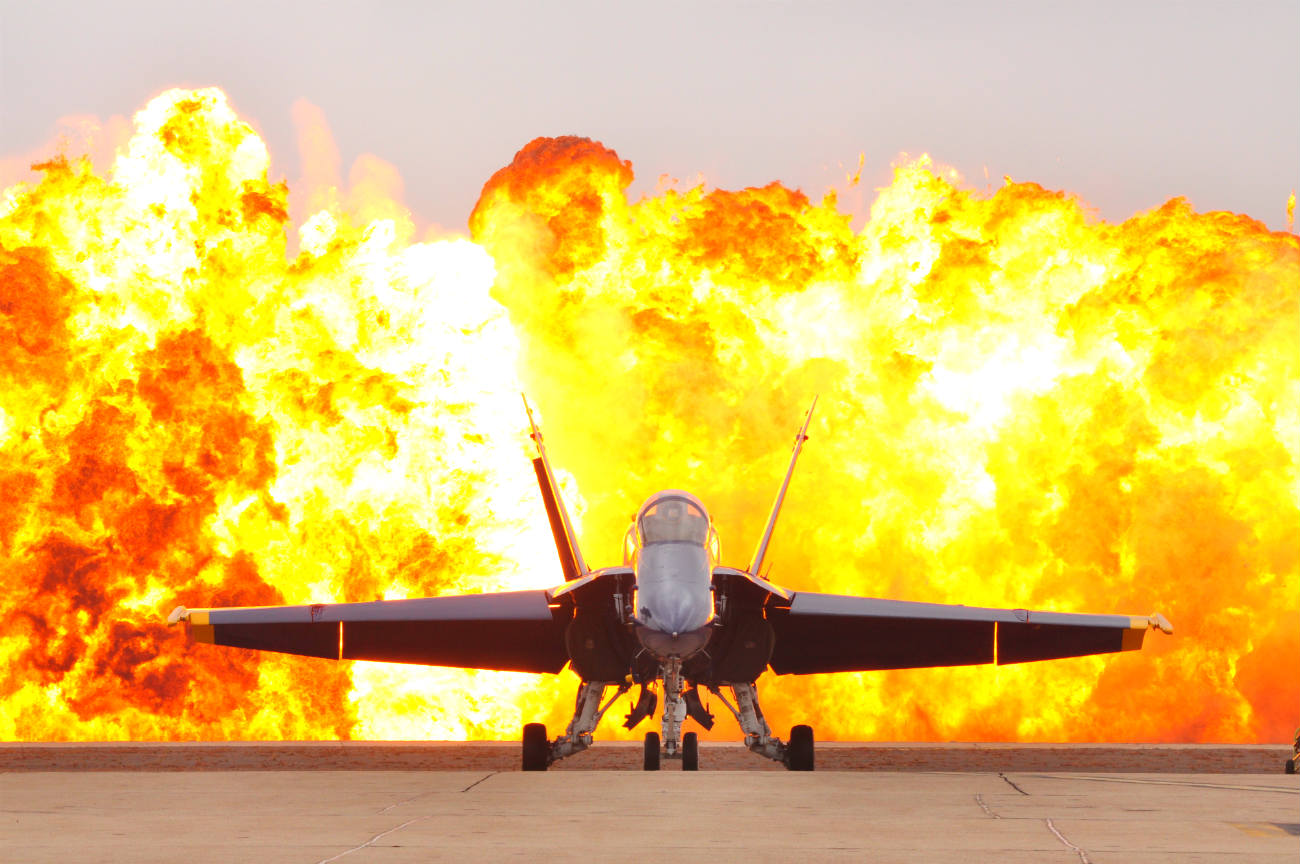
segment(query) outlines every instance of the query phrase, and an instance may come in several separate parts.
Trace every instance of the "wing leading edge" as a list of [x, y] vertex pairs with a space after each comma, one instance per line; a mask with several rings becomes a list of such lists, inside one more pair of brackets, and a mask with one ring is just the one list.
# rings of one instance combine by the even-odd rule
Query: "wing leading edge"
[[372, 602], [260, 607], [194, 609], [177, 608], [168, 622], [188, 621], [191, 636], [199, 642], [333, 659], [366, 660], [541, 673], [558, 673], [569, 658], [563, 641], [568, 612], [553, 606], [545, 589]]
[[777, 674], [801, 674], [983, 664], [988, 663], [1006, 664], [1140, 649], [1146, 630], [1156, 628], [1171, 634], [1173, 629], [1161, 615], [1140, 616], [1079, 614], [973, 607], [797, 592], [787, 608], [770, 608], [769, 616], [776, 638], [770, 665]]

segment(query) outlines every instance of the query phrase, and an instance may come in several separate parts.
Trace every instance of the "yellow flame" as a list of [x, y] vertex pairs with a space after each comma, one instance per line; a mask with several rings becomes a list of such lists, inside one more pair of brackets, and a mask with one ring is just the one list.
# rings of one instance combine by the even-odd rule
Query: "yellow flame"
[[[1115, 226], [1093, 220], [1076, 199], [1019, 182], [982, 196], [924, 157], [901, 163], [858, 233], [830, 195], [819, 204], [777, 184], [738, 191], [669, 188], [630, 203], [631, 164], [587, 139], [537, 139], [488, 182], [470, 223], [474, 239], [418, 242], [393, 169], [371, 158], [353, 170], [349, 195], [320, 186], [340, 174], [317, 111], [295, 107], [310, 152], [308, 206], [267, 178], [268, 151], [217, 90], [167, 91], [137, 115], [135, 135], [103, 177], [84, 161], [50, 161], [39, 184], [6, 189], [0, 199], [0, 488], [0, 738], [511, 738], [524, 721], [567, 722], [574, 678], [319, 661], [192, 645], [160, 621], [171, 606], [358, 600], [552, 585], [561, 577], [530, 468], [517, 392], [524, 388], [543, 410], [548, 442], [589, 560], [616, 563], [627, 517], [650, 491], [675, 486], [699, 493], [720, 525], [725, 559], [740, 565], [760, 530], [808, 397], [823, 398], [772, 549], [773, 578], [793, 588], [943, 602], [1170, 615], [1180, 633], [1137, 654], [1004, 667], [763, 680], [764, 706], [774, 727], [811, 720], [824, 738], [1280, 741], [1300, 708], [1290, 662], [1300, 651], [1297, 513], [1300, 436], [1300, 241], [1240, 215], [1195, 212], [1180, 199]], [[616, 708], [598, 734], [626, 737]], [[735, 737], [735, 725], [722, 716], [714, 735]]]

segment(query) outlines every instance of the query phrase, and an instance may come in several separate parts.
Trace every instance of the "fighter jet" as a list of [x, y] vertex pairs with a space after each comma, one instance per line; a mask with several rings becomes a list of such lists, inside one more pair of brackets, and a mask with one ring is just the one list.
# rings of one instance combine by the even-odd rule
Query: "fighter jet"
[[543, 724], [528, 723], [522, 733], [522, 769], [537, 771], [591, 746], [598, 724], [615, 701], [635, 686], [640, 690], [623, 726], [631, 729], [654, 714], [662, 697], [660, 732], [645, 733], [643, 768], [657, 771], [662, 758], [680, 760], [682, 770], [699, 769], [698, 732], [681, 732], [687, 717], [709, 730], [715, 721], [701, 700], [701, 689], [710, 693], [736, 718], [748, 749], [797, 771], [814, 770], [814, 735], [810, 725], [794, 725], [786, 741], [774, 736], [760, 707], [756, 681], [769, 667], [778, 675], [1026, 662], [1139, 649], [1149, 628], [1173, 633], [1164, 616], [1105, 615], [972, 607], [789, 590], [767, 580], [763, 569], [774, 529], [811, 421], [815, 398], [795, 439], [788, 468], [753, 556], [744, 568], [720, 564], [718, 534], [702, 501], [688, 492], [672, 489], [656, 492], [644, 502], [626, 534], [622, 565], [592, 569], [586, 562], [558, 488], [537, 422], [524, 401], [536, 454], [533, 463], [565, 581], [553, 588], [372, 602], [173, 610], [168, 623], [185, 622], [195, 641], [341, 660], [363, 660], [558, 674], [567, 663], [580, 678], [573, 716], [564, 733], [551, 741]]

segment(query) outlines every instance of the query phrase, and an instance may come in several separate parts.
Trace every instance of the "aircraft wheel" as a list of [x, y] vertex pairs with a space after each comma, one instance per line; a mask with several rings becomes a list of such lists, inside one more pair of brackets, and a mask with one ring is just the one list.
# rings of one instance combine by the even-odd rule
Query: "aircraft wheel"
[[538, 723], [529, 723], [524, 726], [522, 741], [522, 771], [547, 771], [549, 760], [549, 744], [545, 725]]
[[1297, 773], [1296, 759], [1288, 759], [1285, 763], [1285, 774], [1293, 774]]
[[786, 767], [792, 771], [814, 771], [814, 737], [812, 727], [807, 725], [795, 725], [791, 730], [785, 761]]
[[656, 732], [649, 732], [645, 734], [644, 745], [644, 770], [649, 771], [656, 771], [660, 769], [660, 735]]
[[682, 771], [698, 771], [698, 737], [696, 732], [688, 732], [683, 735], [682, 744]]

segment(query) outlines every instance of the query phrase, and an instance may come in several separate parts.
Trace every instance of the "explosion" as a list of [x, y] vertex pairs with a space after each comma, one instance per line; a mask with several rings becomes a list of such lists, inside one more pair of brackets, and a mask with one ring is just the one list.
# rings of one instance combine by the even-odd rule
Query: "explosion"
[[[760, 692], [774, 729], [808, 720], [825, 739], [1089, 741], [1281, 741], [1300, 715], [1293, 660], [1300, 655], [1300, 239], [1236, 214], [1198, 212], [1179, 198], [1115, 226], [1095, 219], [1076, 198], [1022, 182], [980, 195], [924, 158], [901, 163], [858, 232], [830, 194], [819, 203], [777, 184], [737, 191], [671, 188], [630, 203], [631, 164], [587, 138], [535, 139], [487, 183], [469, 222], [473, 238], [417, 242], [411, 220], [395, 201], [348, 208], [335, 196], [293, 225], [287, 185], [268, 182], [268, 150], [217, 90], [165, 92], [136, 116], [134, 134], [103, 177], [85, 160], [48, 160], [40, 182], [4, 190], [0, 210], [0, 739], [515, 738], [523, 721], [565, 725], [577, 678], [336, 662], [194, 645], [162, 621], [171, 607], [333, 602], [553, 586], [562, 579], [529, 462], [520, 390], [542, 408], [547, 440], [592, 565], [618, 563], [623, 530], [642, 498], [663, 487], [692, 489], [712, 510], [727, 562], [747, 562], [788, 457], [789, 440], [814, 393], [822, 399], [772, 547], [770, 578], [790, 588], [977, 605], [1168, 615], [1179, 634], [1132, 653], [1026, 665], [762, 679]], [[597, 737], [631, 737], [613, 709]], [[713, 737], [738, 736], [722, 715]]]

